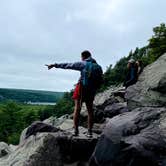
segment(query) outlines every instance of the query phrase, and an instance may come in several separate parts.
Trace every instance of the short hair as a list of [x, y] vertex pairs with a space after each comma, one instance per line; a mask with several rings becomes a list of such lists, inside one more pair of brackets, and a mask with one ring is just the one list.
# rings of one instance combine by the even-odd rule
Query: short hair
[[86, 59], [90, 57], [91, 57], [91, 53], [87, 50], [86, 50], [81, 53], [81, 54], [84, 59]]

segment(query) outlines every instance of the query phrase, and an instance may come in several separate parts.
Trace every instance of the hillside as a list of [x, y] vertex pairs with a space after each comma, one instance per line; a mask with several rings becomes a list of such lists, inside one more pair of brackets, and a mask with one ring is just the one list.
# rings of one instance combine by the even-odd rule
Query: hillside
[[62, 97], [64, 93], [62, 92], [53, 92], [49, 91], [33, 90], [16, 89], [8, 89], [0, 88], [0, 101], [13, 100], [19, 102], [29, 102], [27, 101], [36, 102], [56, 102]]
[[166, 52], [166, 27], [165, 23], [161, 23], [160, 25], [153, 28], [153, 33], [152, 37], [148, 40], [148, 44], [145, 46], [141, 48], [136, 47], [135, 50], [131, 50], [127, 56], [123, 56], [115, 65], [116, 66], [111, 65], [109, 66], [104, 74], [104, 82], [102, 88], [102, 90], [107, 89], [109, 86], [114, 85], [122, 84], [125, 79], [127, 72], [127, 67], [126, 67], [128, 62], [131, 58], [135, 60], [135, 61], [139, 60], [142, 61], [142, 66], [146, 67], [148, 65], [154, 62], [155, 61], [162, 55]]

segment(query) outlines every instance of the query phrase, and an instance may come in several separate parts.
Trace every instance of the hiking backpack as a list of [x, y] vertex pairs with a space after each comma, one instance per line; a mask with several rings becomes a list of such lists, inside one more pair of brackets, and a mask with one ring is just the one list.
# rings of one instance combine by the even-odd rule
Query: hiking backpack
[[87, 61], [86, 63], [85, 70], [84, 68], [82, 75], [83, 73], [83, 77], [81, 78], [83, 78], [82, 82], [83, 86], [91, 90], [96, 90], [100, 88], [103, 81], [103, 72], [101, 66], [96, 63], [92, 61]]

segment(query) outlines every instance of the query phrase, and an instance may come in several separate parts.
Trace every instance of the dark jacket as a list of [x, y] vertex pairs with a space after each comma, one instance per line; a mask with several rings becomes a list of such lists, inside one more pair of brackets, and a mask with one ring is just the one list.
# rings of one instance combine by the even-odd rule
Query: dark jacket
[[137, 69], [135, 65], [134, 64], [132, 65], [131, 66], [128, 70], [127, 75], [125, 80], [124, 85], [126, 88], [136, 83], [137, 79]]
[[83, 79], [82, 76], [83, 78], [83, 72], [86, 66], [86, 63], [89, 61], [94, 61], [92, 62], [96, 63], [96, 60], [90, 57], [82, 61], [73, 63], [55, 63], [55, 67], [58, 68], [67, 69], [76, 70], [81, 72], [81, 76], [79, 80], [79, 81]]

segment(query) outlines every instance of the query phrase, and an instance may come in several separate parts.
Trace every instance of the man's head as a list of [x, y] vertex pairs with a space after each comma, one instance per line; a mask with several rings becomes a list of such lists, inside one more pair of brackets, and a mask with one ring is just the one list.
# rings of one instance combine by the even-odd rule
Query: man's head
[[91, 53], [87, 50], [86, 50], [82, 52], [81, 55], [82, 60], [84, 60], [90, 57], [91, 57]]

